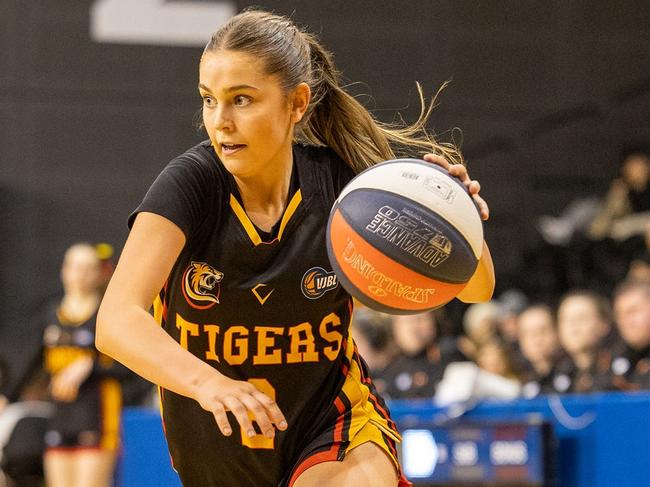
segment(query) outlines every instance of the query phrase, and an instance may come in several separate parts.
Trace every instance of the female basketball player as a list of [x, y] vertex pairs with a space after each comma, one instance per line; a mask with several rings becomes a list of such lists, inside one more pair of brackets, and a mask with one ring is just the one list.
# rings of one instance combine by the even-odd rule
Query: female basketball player
[[[378, 124], [362, 106], [342, 90], [330, 56], [313, 36], [299, 30], [289, 19], [259, 11], [247, 11], [234, 17], [210, 39], [199, 64], [199, 92], [203, 100], [203, 122], [209, 138], [167, 165], [130, 219], [131, 232], [100, 310], [97, 346], [161, 387], [163, 419], [173, 462], [185, 486], [272, 486], [355, 485], [394, 486], [402, 481], [394, 444], [400, 438], [356, 351], [348, 330], [352, 300], [336, 282], [326, 255], [325, 229], [330, 208], [342, 187], [360, 170], [394, 156], [394, 148], [422, 149], [431, 152], [425, 159], [448, 168], [466, 184], [487, 219], [487, 207], [478, 194], [479, 184], [470, 180], [462, 165], [450, 166], [445, 157], [457, 162], [461, 159], [453, 149], [435, 144], [422, 133], [429, 112], [425, 110], [415, 126], [394, 130]], [[155, 297], [154, 318], [147, 313]], [[311, 145], [293, 143], [298, 138]]]
[[111, 359], [98, 353], [94, 346], [96, 315], [105, 281], [102, 274], [102, 264], [94, 246], [82, 243], [71, 246], [66, 252], [61, 271], [64, 295], [58, 306], [49, 313], [44, 333], [44, 368], [51, 376], [50, 393], [54, 401], [54, 412], [49, 421], [45, 439], [46, 445], [44, 467], [47, 487], [67, 487], [72, 486], [109, 487], [117, 452], [121, 402], [120, 387], [113, 376], [116, 372]]

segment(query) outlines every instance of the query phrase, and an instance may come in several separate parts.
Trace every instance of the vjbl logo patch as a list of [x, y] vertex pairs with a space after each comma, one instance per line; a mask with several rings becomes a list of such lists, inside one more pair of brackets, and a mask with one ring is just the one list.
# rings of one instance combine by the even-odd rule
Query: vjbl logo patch
[[190, 306], [202, 310], [208, 309], [219, 303], [220, 287], [219, 283], [223, 278], [224, 274], [206, 263], [193, 261], [187, 268], [183, 277], [183, 293], [186, 300]]
[[328, 291], [336, 288], [338, 284], [337, 278], [334, 272], [328, 272], [324, 269], [320, 267], [311, 267], [303, 276], [301, 285], [304, 296], [310, 299], [317, 299], [324, 295]]

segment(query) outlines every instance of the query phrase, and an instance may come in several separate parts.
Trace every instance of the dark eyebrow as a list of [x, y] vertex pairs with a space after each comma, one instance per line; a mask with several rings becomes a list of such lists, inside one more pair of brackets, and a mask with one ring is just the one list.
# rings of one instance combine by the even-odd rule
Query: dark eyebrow
[[[258, 91], [258, 88], [256, 88], [250, 85], [242, 84], [241, 85], [237, 85], [230, 87], [226, 89], [226, 92], [238, 91], [239, 90], [246, 89], [250, 89]], [[202, 89], [207, 92], [212, 92], [209, 88], [204, 85], [200, 83], [198, 88]]]

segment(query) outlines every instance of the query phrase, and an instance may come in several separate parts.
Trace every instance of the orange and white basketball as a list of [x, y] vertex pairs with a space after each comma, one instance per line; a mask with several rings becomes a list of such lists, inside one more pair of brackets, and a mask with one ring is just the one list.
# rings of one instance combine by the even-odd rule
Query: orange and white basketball
[[464, 185], [439, 166], [416, 159], [396, 159], [373, 166], [356, 176], [342, 191], [331, 210], [327, 231], [327, 248], [330, 261], [341, 283], [350, 294], [369, 307], [393, 314], [413, 314], [440, 307], [450, 301], [463, 290], [476, 269], [483, 247], [483, 229], [479, 211]]

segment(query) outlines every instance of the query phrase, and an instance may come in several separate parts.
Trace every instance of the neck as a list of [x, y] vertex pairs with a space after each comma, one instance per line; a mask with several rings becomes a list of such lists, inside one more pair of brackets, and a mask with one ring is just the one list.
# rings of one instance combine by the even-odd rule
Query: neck
[[252, 222], [264, 231], [269, 231], [279, 219], [287, 205], [293, 161], [291, 146], [289, 146], [289, 152], [282, 158], [281, 162], [269, 164], [270, 169], [263, 174], [249, 177], [240, 177], [234, 176], [245, 210]]
[[550, 371], [552, 366], [552, 362], [548, 360], [542, 360], [544, 359], [532, 362], [533, 367], [537, 373], [543, 376], [547, 375]]
[[583, 351], [572, 355], [572, 358], [577, 367], [581, 370], [585, 370], [590, 368], [594, 360], [592, 353], [589, 351]]
[[97, 292], [87, 293], [76, 291], [70, 291], [65, 293], [61, 303], [60, 309], [67, 318], [73, 321], [80, 321], [94, 313], [99, 306], [100, 296]]

